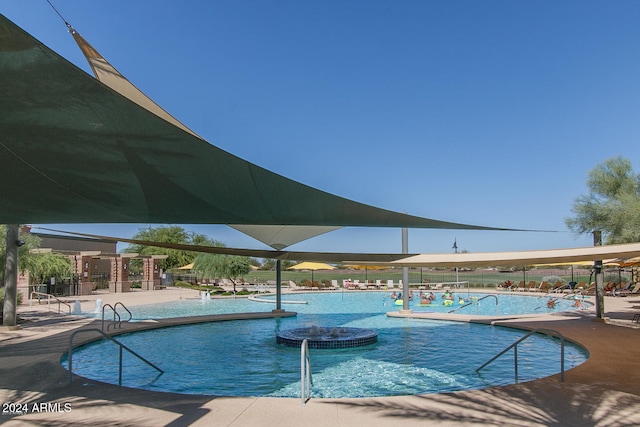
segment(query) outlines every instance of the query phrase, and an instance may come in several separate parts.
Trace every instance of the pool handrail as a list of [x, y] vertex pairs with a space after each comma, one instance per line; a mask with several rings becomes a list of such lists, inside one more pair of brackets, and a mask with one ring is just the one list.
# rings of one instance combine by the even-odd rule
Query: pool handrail
[[[114, 309], [117, 309], [118, 306], [121, 306], [129, 315], [129, 319], [123, 321], [128, 322], [132, 319], [132, 314], [130, 310], [121, 302], [120, 303], [119, 301], [114, 304]], [[122, 321], [120, 322], [121, 324], [122, 322]]]
[[461, 306], [455, 308], [449, 311], [448, 312], [448, 313], [452, 313], [458, 310], [474, 304], [478, 304], [481, 300], [491, 297], [495, 298], [496, 302], [496, 316], [498, 313], [498, 299], [496, 295], [489, 294], [476, 300], [472, 301]]
[[474, 371], [478, 372], [501, 356], [513, 347], [514, 351], [514, 360], [515, 382], [517, 385], [518, 381], [518, 368], [517, 345], [532, 335], [540, 333], [547, 335], [554, 336], [560, 339], [561, 347], [560, 370], [560, 382], [564, 382], [564, 378], [565, 340], [563, 335], [559, 331], [543, 328], [537, 328], [532, 330], [500, 352]]
[[97, 332], [119, 346], [119, 376], [118, 385], [122, 386], [122, 362], [123, 358], [122, 350], [124, 349], [153, 368], [160, 372], [162, 375], [164, 371], [128, 347], [101, 330], [96, 328], [90, 328], [88, 329], [82, 329], [74, 331], [69, 338], [68, 362], [69, 378], [69, 384], [72, 384], [73, 367], [72, 365], [73, 339], [77, 334], [85, 332]]
[[[47, 298], [47, 303], [50, 308], [52, 297], [58, 304], [58, 313], [61, 313], [60, 306], [62, 304], [66, 305], [69, 309], [69, 314], [71, 314], [72, 309], [70, 304], [67, 303], [59, 299], [54, 295], [46, 293], [36, 291], [32, 291], [30, 297], [30, 307], [32, 304], [34, 294], [40, 296], [46, 296]], [[40, 298], [37, 298], [37, 299], [40, 305]]]
[[310, 399], [310, 393], [312, 378], [311, 376], [310, 359], [308, 343], [308, 339], [304, 339], [301, 345], [301, 405], [305, 406], [307, 401]]

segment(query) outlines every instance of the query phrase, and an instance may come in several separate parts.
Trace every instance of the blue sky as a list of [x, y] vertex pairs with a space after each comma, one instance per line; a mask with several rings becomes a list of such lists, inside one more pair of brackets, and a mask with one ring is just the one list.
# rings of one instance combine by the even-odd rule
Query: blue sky
[[[622, 156], [631, 160], [636, 171], [640, 171], [640, 1], [469, 0], [413, 1], [356, 1], [280, 0], [276, 1], [58, 0], [52, 2], [74, 28], [137, 87], [209, 142], [265, 168], [325, 191], [379, 207], [442, 220], [499, 227], [557, 231], [553, 233], [491, 232], [444, 230], [409, 230], [409, 252], [450, 252], [455, 238], [459, 249], [475, 252], [562, 248], [592, 245], [591, 236], [574, 236], [564, 225], [575, 199], [587, 193], [587, 172], [609, 157]], [[77, 66], [91, 72], [65, 26], [45, 0], [3, 0], [0, 12]], [[399, 229], [347, 228], [290, 247], [295, 250], [393, 252], [402, 250]], [[225, 226], [184, 226], [235, 247], [264, 248], [260, 243]], [[147, 224], [125, 225], [55, 225], [66, 230], [129, 237]]]

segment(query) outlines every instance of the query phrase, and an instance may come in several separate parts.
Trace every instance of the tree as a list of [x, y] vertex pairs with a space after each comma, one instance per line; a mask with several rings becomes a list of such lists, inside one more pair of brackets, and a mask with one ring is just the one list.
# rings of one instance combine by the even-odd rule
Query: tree
[[32, 283], [48, 283], [52, 276], [58, 282], [71, 275], [71, 266], [69, 258], [61, 254], [50, 252], [33, 254], [27, 258], [27, 267], [31, 284]]
[[196, 273], [200, 273], [205, 277], [229, 278], [233, 283], [235, 294], [236, 290], [236, 283], [237, 279], [250, 272], [250, 258], [245, 256], [235, 256], [219, 254], [199, 253], [193, 261], [194, 263], [193, 269]]
[[[39, 247], [41, 239], [35, 235], [28, 233], [20, 233], [20, 239], [25, 243], [18, 248], [18, 267], [20, 271], [25, 271], [28, 267], [29, 258], [33, 256], [30, 251]], [[0, 287], [4, 286], [4, 272], [6, 264], [6, 241], [7, 229], [6, 225], [0, 225]]]
[[617, 157], [606, 160], [590, 171], [587, 184], [589, 189], [589, 194], [578, 197], [574, 202], [572, 210], [574, 216], [564, 220], [570, 230], [578, 234], [590, 233], [596, 230], [602, 231], [603, 240], [608, 244], [628, 243], [640, 241], [640, 175], [633, 172], [631, 162], [621, 157]]
[[[149, 227], [141, 229], [133, 236], [132, 239], [166, 243], [224, 247], [223, 243], [210, 239], [204, 235], [186, 231], [182, 227], [176, 226], [160, 226], [158, 227]], [[130, 245], [122, 251], [126, 253], [135, 253], [143, 255], [168, 255], [168, 257], [159, 263], [160, 268], [165, 269], [170, 269], [186, 265], [194, 261], [197, 253], [192, 251], [165, 248], [141, 245]]]

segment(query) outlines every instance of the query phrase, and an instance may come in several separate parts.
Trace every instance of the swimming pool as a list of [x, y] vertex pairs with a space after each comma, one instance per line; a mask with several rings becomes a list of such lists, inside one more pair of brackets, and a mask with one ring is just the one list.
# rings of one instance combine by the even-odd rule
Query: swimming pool
[[[126, 354], [122, 385], [152, 390], [205, 395], [300, 397], [300, 350], [275, 343], [277, 331], [310, 325], [372, 328], [378, 331], [378, 343], [355, 349], [310, 350], [313, 381], [311, 396], [317, 398], [366, 397], [447, 392], [514, 383], [513, 355], [510, 351], [478, 374], [476, 368], [522, 336], [524, 332], [513, 329], [465, 323], [387, 317], [385, 313], [396, 308], [383, 300], [381, 293], [328, 293], [287, 295], [282, 298], [305, 299], [308, 304], [285, 307], [298, 312], [298, 316], [289, 318], [216, 322], [167, 328], [121, 335], [119, 340], [167, 372], [158, 377], [153, 369]], [[270, 311], [270, 305], [239, 298], [235, 300], [187, 300], [171, 304], [158, 304], [130, 308], [138, 320], [155, 317], [175, 317], [178, 312], [188, 315], [205, 312]], [[545, 336], [535, 336], [518, 345], [519, 382], [551, 375], [560, 371], [560, 354], [558, 341]], [[108, 383], [117, 383], [117, 347], [111, 343], [100, 341], [74, 351], [74, 373]], [[586, 353], [579, 347], [568, 345], [565, 349], [565, 370], [586, 361]], [[498, 306], [518, 305], [512, 296], [500, 296]], [[538, 302], [530, 304], [534, 310], [542, 300]]]
[[[555, 307], [551, 309], [546, 306], [549, 296], [523, 296], [510, 293], [504, 294], [488, 294], [460, 292], [454, 295], [464, 297], [468, 301], [475, 297], [479, 303], [464, 307], [455, 300], [452, 306], [443, 306], [442, 293], [437, 293], [436, 304], [420, 307], [417, 293], [414, 300], [410, 302], [410, 308], [415, 312], [431, 312], [446, 313], [455, 309], [457, 314], [501, 315], [536, 314], [575, 310], [573, 299], [558, 299]], [[349, 292], [311, 293], [288, 294], [282, 295], [283, 309], [300, 313], [381, 313], [400, 310], [403, 306], [396, 306], [390, 297], [390, 293], [358, 291]], [[228, 299], [197, 300], [195, 299], [182, 300], [170, 303], [152, 304], [137, 306], [133, 312], [133, 321], [163, 318], [246, 312], [255, 312], [268, 311], [275, 307], [265, 303], [255, 302], [245, 298]], [[261, 295], [260, 299], [270, 299], [275, 301], [275, 295]], [[287, 304], [286, 301], [304, 301], [308, 304]]]

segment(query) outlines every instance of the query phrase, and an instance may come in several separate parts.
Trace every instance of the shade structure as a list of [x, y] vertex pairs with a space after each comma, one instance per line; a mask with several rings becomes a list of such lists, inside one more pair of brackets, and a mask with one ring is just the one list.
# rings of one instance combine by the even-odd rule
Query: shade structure
[[[69, 223], [239, 224], [285, 226], [293, 225], [330, 227], [351, 226], [507, 230], [502, 228], [448, 222], [400, 213], [367, 205], [324, 192], [284, 177], [239, 158], [208, 143], [165, 114], [153, 112], [153, 105], [137, 100], [138, 95], [124, 96], [123, 92], [132, 92], [131, 85], [109, 87], [75, 67], [0, 14], [0, 135], [0, 223], [34, 224]], [[91, 63], [96, 73], [111, 77], [117, 73], [95, 52], [91, 52], [97, 59]]]
[[538, 264], [582, 262], [616, 258], [628, 258], [640, 256], [640, 243], [598, 246], [576, 248], [530, 251], [501, 252], [485, 253], [432, 254], [424, 254], [407, 257], [393, 262], [390, 265], [413, 267], [457, 267], [466, 266], [470, 267], [493, 266], [518, 266]]
[[179, 270], [189, 270], [193, 269], [194, 265], [194, 263], [192, 263], [176, 268]]

